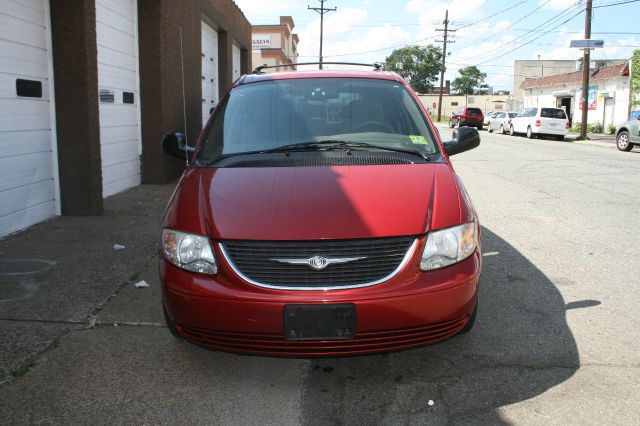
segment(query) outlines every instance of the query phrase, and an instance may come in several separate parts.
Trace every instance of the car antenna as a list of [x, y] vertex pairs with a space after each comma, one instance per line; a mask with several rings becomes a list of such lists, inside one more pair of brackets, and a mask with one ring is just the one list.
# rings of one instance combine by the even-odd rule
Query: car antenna
[[[185, 87], [184, 66], [183, 43], [183, 30], [181, 25], [180, 28], [180, 46], [181, 68], [181, 76], [182, 90], [183, 112], [184, 129], [185, 141], [185, 147], [188, 147], [187, 130], [186, 107]], [[186, 166], [189, 166], [189, 150], [185, 148], [185, 156]]]

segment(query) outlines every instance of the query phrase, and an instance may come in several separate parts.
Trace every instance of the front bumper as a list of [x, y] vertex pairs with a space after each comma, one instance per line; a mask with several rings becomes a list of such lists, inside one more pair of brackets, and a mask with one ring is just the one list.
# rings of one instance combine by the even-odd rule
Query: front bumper
[[[191, 273], [177, 268], [160, 258], [160, 272], [165, 306], [179, 333], [193, 343], [216, 349], [245, 353], [280, 356], [333, 356], [366, 354], [407, 348], [437, 342], [453, 336], [461, 331], [467, 323], [476, 305], [478, 284], [481, 267], [481, 253], [477, 250], [471, 257], [455, 265], [431, 272], [421, 272], [414, 258], [394, 277], [388, 281], [371, 287], [344, 290], [316, 291], [277, 290], [256, 287], [241, 280], [218, 255], [220, 272], [214, 277]], [[291, 304], [310, 304], [352, 303], [356, 306], [357, 323], [356, 338], [348, 340], [286, 340], [284, 330], [284, 305]]]

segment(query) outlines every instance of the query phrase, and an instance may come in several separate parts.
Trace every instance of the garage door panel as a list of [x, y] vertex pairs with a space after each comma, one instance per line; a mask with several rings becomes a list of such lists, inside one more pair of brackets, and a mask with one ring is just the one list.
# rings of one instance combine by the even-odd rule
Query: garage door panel
[[[48, 80], [45, 78], [35, 77], [17, 74], [3, 74], [0, 70], [0, 100], [5, 99], [21, 99], [27, 102], [31, 101], [36, 102], [48, 101], [49, 95], [49, 87]], [[17, 96], [16, 81], [18, 79], [25, 79], [41, 82], [42, 98], [23, 98]], [[2, 60], [0, 57], [0, 69], [2, 66]]]
[[0, 135], [0, 158], [29, 154], [51, 152], [51, 134], [49, 130], [37, 130], [35, 131], [2, 132]]
[[52, 181], [47, 180], [31, 184], [5, 191], [0, 196], [0, 217], [19, 212], [26, 209], [45, 203], [54, 201], [52, 197]]
[[100, 120], [101, 128], [104, 127], [137, 126], [137, 115], [135, 114], [136, 108], [132, 105], [103, 105], [100, 109]]
[[0, 181], [0, 196], [4, 192], [14, 188], [20, 188], [24, 186], [35, 182], [48, 181], [52, 182], [53, 168], [51, 161], [51, 155], [48, 151], [39, 153], [27, 154], [23, 155], [0, 158], [0, 169], [3, 177]]
[[32, 46], [46, 50], [46, 33], [43, 31], [44, 25], [33, 24], [4, 14], [0, 14], [0, 39], [11, 41], [20, 44]]
[[102, 52], [100, 65], [104, 65], [112, 67], [131, 71], [134, 75], [137, 68], [135, 58], [128, 54], [105, 47]]
[[135, 6], [133, 2], [129, 0], [97, 0], [96, 3], [97, 6], [105, 8], [120, 15], [121, 16], [131, 20], [131, 17], [133, 17], [135, 12], [134, 7]]
[[[19, 0], [19, 2], [7, 0], [0, 0], [0, 10], [5, 14], [10, 14], [11, 16], [38, 26], [45, 27], [46, 25], [46, 20], [43, 8], [41, 2], [31, 2], [24, 0]], [[35, 6], [35, 3], [40, 3], [40, 6]]]
[[132, 14], [130, 10], [126, 15], [115, 11], [111, 8], [106, 6], [104, 2], [96, 2], [96, 16], [101, 16], [101, 22], [119, 31], [133, 34], [133, 29], [134, 23]]
[[[17, 99], [0, 99], [0, 131], [5, 132], [10, 132], [24, 130], [50, 130], [50, 106], [48, 101], [39, 99]], [[10, 143], [3, 138], [1, 144]]]
[[6, 216], [0, 217], [0, 235], [6, 235], [28, 227], [36, 223], [46, 220], [54, 215], [50, 212], [55, 212], [55, 204], [52, 200], [51, 202], [46, 202]]
[[132, 161], [138, 161], [139, 157], [138, 151], [137, 140], [133, 140], [101, 146], [101, 153], [106, 159], [103, 163], [104, 167], [125, 163]]
[[130, 51], [131, 45], [135, 40], [135, 36], [130, 32], [117, 32], [110, 26], [102, 22], [96, 22], [97, 38], [97, 43], [98, 47], [107, 47], [126, 53]]
[[101, 144], [106, 145], [128, 141], [137, 141], [138, 137], [138, 131], [137, 124], [129, 126], [105, 127], [101, 129]]
[[201, 82], [202, 106], [202, 113], [203, 127], [208, 120], [210, 108], [217, 104], [219, 97], [218, 64], [218, 34], [212, 27], [204, 22], [201, 22], [201, 28], [202, 54], [201, 74], [203, 78]]
[[[45, 65], [45, 70], [48, 63], [48, 58], [47, 51], [39, 47], [30, 46], [13, 42], [0, 38], [0, 58], [13, 60], [17, 60]], [[48, 73], [44, 72], [41, 77], [46, 77]]]
[[136, 87], [136, 72], [129, 70], [115, 67], [100, 61], [99, 63], [99, 67], [102, 71], [99, 78], [99, 86], [102, 87], [118, 88], [118, 89], [135, 91]]

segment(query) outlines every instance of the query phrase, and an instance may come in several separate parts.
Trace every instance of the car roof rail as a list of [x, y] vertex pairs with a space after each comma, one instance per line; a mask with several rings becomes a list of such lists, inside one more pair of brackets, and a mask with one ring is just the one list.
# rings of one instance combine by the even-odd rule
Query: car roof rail
[[295, 67], [301, 65], [349, 65], [354, 66], [373, 67], [375, 71], [384, 71], [383, 64], [379, 63], [368, 64], [364, 63], [340, 62], [328, 62], [324, 61], [322, 62], [314, 62], [296, 63], [276, 65], [267, 66], [267, 65], [258, 66], [253, 70], [253, 74], [263, 74], [262, 70], [267, 69], [277, 68], [284, 67]]

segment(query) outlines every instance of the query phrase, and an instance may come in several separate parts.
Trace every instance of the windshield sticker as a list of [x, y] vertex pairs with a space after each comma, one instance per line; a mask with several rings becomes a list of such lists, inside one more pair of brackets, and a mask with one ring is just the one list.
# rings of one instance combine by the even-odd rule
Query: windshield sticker
[[425, 138], [423, 136], [419, 135], [409, 135], [409, 137], [412, 143], [417, 144], [427, 144], [427, 142]]

